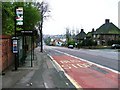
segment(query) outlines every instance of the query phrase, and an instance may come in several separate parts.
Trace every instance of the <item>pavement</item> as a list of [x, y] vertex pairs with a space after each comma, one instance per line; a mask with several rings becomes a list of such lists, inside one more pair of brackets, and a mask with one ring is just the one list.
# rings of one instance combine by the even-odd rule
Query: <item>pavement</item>
[[12, 66], [5, 71], [4, 70], [5, 75], [2, 75], [2, 90], [11, 90], [15, 89], [15, 90], [19, 89], [23, 89], [24, 90], [28, 89], [28, 90], [32, 88], [33, 89], [37, 89], [39, 90], [47, 88], [51, 88], [57, 90], [65, 89], [66, 90], [73, 89], [71, 90], [76, 90], [76, 88], [66, 76], [63, 71], [58, 68], [56, 68], [57, 65], [55, 63], [45, 52], [41, 53], [39, 47], [37, 47], [36, 49], [35, 47], [34, 54], [34, 59], [32, 63], [33, 63], [33, 67], [31, 67], [31, 59], [30, 54], [28, 54], [26, 60], [25, 59], [25, 64], [22, 66], [18, 67], [18, 69], [17, 71], [13, 71], [11, 70], [15, 67]]

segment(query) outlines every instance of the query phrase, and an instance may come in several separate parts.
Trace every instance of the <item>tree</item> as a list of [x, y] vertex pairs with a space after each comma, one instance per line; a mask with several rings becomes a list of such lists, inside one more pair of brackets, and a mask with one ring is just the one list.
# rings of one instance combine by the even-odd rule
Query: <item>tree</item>
[[37, 7], [33, 7], [32, 4], [32, 3], [27, 3], [24, 7], [24, 30], [34, 30], [36, 24], [37, 25], [41, 19], [41, 13], [40, 15], [39, 11]]
[[76, 35], [80, 33], [78, 28], [76, 31]]
[[13, 8], [15, 7], [11, 4], [13, 3], [7, 2], [2, 2], [2, 33], [5, 34], [9, 35], [10, 33], [10, 35], [15, 33], [13, 31], [14, 29], [14, 14], [15, 16]]
[[73, 28], [72, 33], [72, 39], [74, 39], [75, 35], [75, 30]]
[[69, 28], [66, 28], [66, 39], [67, 45], [70, 40], [70, 32]]
[[51, 39], [52, 38], [48, 37], [44, 39], [46, 40], [45, 41], [46, 45], [50, 45]]
[[[31, 2], [25, 2], [27, 3], [23, 2], [12, 2], [14, 3], [8, 2], [3, 2], [2, 5], [2, 23], [3, 27], [2, 25], [3, 34], [9, 35], [13, 35], [14, 33], [15, 23], [14, 25], [15, 11], [15, 7], [18, 6], [22, 6], [24, 10], [23, 14], [24, 13], [23, 19], [24, 17], [24, 27], [23, 25], [24, 30], [34, 30], [35, 25], [40, 21], [41, 16], [39, 12], [37, 7], [33, 6], [33, 3]], [[17, 30], [22, 30], [21, 28], [17, 27]]]
[[43, 41], [42, 43], [43, 36], [42, 32], [43, 24], [43, 19], [50, 16], [48, 15], [47, 17], [46, 14], [47, 13], [49, 12], [48, 3], [43, 2], [39, 3], [39, 2], [35, 4], [38, 8], [40, 12], [41, 16], [41, 20], [39, 24], [40, 37], [41, 43], [41, 50], [39, 51], [43, 52]]

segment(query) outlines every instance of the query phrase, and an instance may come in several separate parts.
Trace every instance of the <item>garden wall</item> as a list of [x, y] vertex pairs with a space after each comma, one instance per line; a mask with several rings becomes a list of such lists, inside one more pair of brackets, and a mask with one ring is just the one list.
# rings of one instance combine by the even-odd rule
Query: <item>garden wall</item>
[[13, 56], [14, 56], [11, 50], [12, 45], [11, 42], [11, 36], [4, 35], [0, 35], [0, 70], [4, 71], [4, 70], [10, 66], [12, 63], [13, 65]]

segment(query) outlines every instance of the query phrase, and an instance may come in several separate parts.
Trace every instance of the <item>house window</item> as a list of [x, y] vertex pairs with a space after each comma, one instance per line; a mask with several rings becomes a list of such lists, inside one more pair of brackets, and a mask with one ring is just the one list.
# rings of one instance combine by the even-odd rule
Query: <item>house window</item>
[[97, 35], [97, 38], [100, 38], [100, 35]]
[[100, 41], [97, 41], [97, 45], [100, 45]]

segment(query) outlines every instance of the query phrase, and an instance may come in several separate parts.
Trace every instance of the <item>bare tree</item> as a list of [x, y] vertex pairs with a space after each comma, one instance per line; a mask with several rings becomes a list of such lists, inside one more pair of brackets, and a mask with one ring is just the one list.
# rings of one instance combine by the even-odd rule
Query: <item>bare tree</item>
[[47, 19], [45, 18], [49, 17], [49, 13], [47, 12], [51, 12], [49, 10], [49, 6], [47, 2], [46, 4], [43, 0], [41, 3], [39, 2], [36, 3], [36, 7], [37, 6], [39, 10], [41, 15], [41, 19], [39, 25], [40, 36], [41, 46], [41, 50], [39, 51], [43, 52], [43, 35], [42, 31], [43, 27], [43, 23], [44, 19]]
[[76, 35], [79, 34], [79, 29], [76, 30]]
[[70, 29], [68, 28], [66, 28], [66, 38], [67, 44], [70, 40], [70, 36], [71, 32], [70, 34]]

